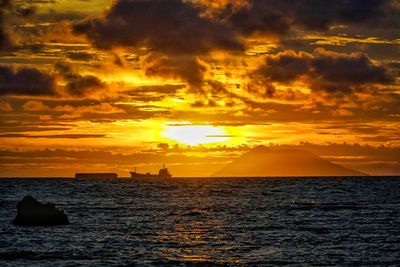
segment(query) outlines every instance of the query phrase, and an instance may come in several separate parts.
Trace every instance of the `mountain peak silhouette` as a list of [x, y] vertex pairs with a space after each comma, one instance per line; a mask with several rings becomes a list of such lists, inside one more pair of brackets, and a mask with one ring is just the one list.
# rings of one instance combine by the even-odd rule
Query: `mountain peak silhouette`
[[215, 177], [238, 177], [271, 176], [365, 176], [367, 174], [350, 169], [328, 161], [308, 151], [299, 149], [286, 149], [272, 150], [264, 146], [259, 146], [254, 148], [218, 171], [211, 175]]

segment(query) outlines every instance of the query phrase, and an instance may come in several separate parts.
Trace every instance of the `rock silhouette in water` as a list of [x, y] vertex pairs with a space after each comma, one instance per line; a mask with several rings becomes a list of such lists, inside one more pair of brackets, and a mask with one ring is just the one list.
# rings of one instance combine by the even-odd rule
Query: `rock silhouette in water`
[[59, 225], [68, 224], [69, 222], [67, 217], [63, 210], [57, 209], [54, 204], [49, 203], [45, 204], [41, 203], [31, 196], [25, 196], [22, 201], [17, 204], [17, 215], [13, 222], [16, 225]]

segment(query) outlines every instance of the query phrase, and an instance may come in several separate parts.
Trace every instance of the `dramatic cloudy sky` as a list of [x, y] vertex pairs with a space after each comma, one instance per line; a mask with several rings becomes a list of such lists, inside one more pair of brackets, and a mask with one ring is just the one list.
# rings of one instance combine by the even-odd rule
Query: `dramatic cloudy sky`
[[102, 0], [0, 0], [0, 176], [71, 176], [77, 171], [115, 171], [125, 177], [135, 164], [142, 171], [155, 171], [165, 162], [175, 175], [208, 175], [252, 147], [263, 144], [273, 149], [298, 147], [345, 166], [372, 174], [400, 174], [400, 0]]

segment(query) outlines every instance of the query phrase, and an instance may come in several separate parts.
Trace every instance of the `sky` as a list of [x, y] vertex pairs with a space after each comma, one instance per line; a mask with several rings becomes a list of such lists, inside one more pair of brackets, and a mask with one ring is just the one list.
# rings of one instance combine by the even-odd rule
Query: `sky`
[[128, 176], [135, 166], [140, 171], [157, 171], [164, 162], [175, 176], [208, 176], [245, 152], [263, 144], [271, 149], [294, 148], [304, 149], [338, 164], [373, 175], [400, 175], [400, 0], [394, 0], [81, 0], [0, 0], [0, 177], [43, 176], [47, 177], [72, 176], [76, 171], [118, 172], [120, 176]]

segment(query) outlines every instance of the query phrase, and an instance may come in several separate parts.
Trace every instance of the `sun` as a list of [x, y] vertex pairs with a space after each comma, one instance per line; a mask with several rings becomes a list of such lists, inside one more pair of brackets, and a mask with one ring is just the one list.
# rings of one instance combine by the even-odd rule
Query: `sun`
[[223, 142], [230, 140], [231, 138], [227, 133], [223, 127], [219, 127], [207, 125], [192, 125], [187, 123], [178, 124], [166, 125], [163, 133], [162, 134], [163, 137], [173, 140], [182, 144], [193, 146], [212, 143]]

